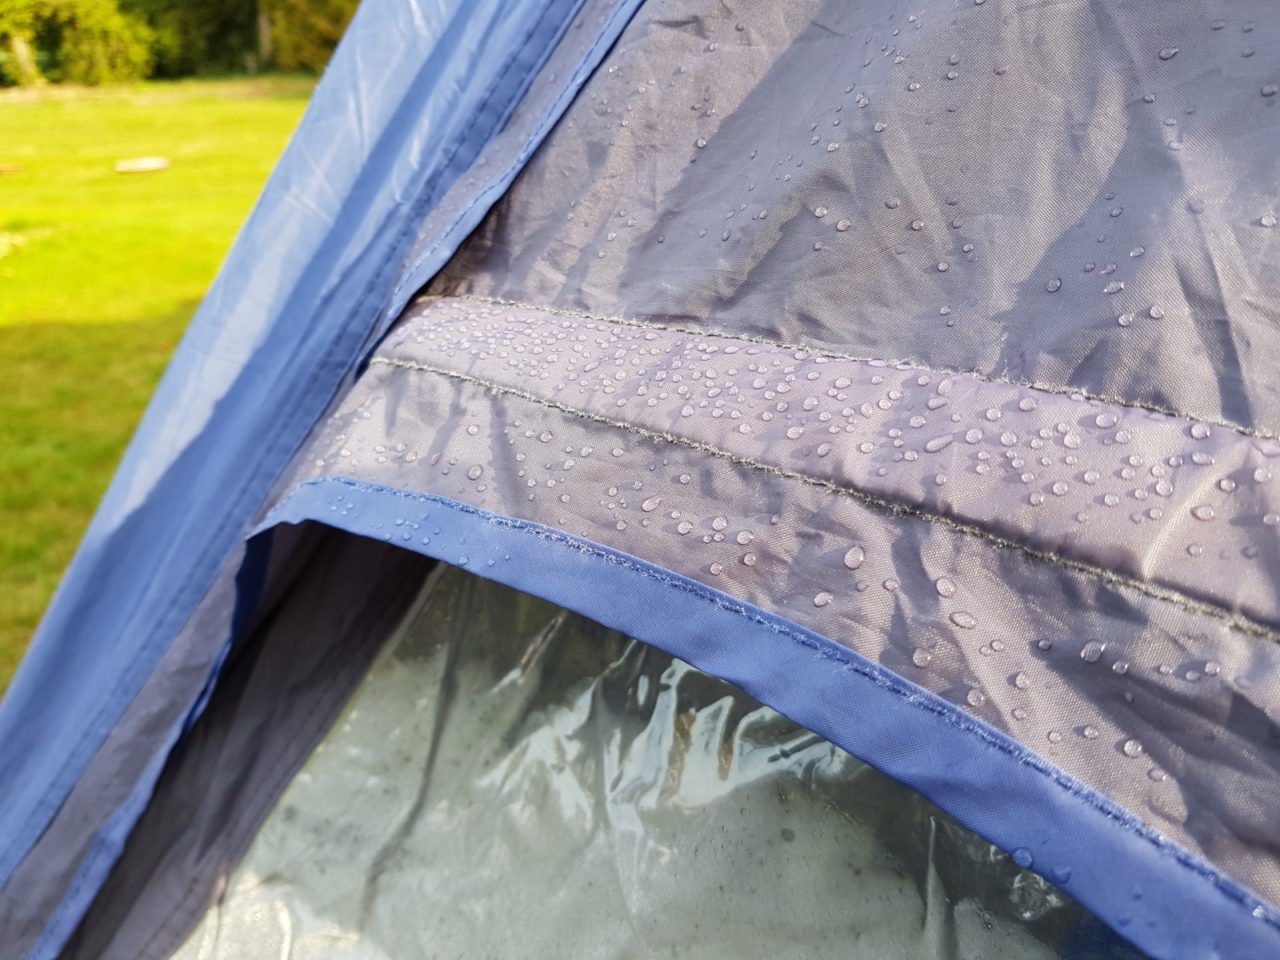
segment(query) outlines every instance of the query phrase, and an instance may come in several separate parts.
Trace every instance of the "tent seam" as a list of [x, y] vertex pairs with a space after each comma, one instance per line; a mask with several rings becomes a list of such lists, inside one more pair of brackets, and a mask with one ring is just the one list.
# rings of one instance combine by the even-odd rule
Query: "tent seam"
[[479, 377], [409, 360], [377, 355], [369, 363], [434, 374], [483, 387], [495, 393], [513, 396], [578, 418], [634, 433], [652, 441], [676, 444], [784, 479], [795, 480], [853, 499], [867, 506], [899, 516], [908, 516], [944, 527], [954, 532], [975, 537], [1001, 549], [1017, 551], [1031, 558], [1098, 579], [1111, 586], [1132, 589], [1151, 598], [1169, 603], [1187, 612], [1216, 618], [1232, 630], [1280, 643], [1280, 633], [1267, 626], [1216, 605], [1192, 598], [1177, 590], [1130, 577], [1001, 536], [974, 524], [965, 523], [920, 507], [868, 493], [856, 487], [818, 478], [733, 453], [707, 443], [662, 431], [655, 431], [630, 423], [605, 417]]
[[[613, 26], [626, 9], [627, 18], [634, 13], [633, 7], [623, 0], [619, 0], [608, 20], [598, 32], [596, 38], [580, 60], [573, 74], [553, 101], [516, 158], [495, 182], [500, 182], [513, 173], [523, 168], [528, 158], [528, 140], [536, 140], [540, 143], [543, 137], [538, 133], [543, 130], [549, 118], [562, 114], [562, 106], [567, 100], [577, 96], [582, 79], [598, 67], [598, 62], [584, 72], [584, 64], [591, 63], [602, 44], [602, 39], [611, 33]], [[408, 285], [414, 282], [417, 273], [436, 251], [440, 244], [438, 240], [415, 260], [392, 291], [390, 299], [394, 301]], [[459, 225], [479, 202], [484, 191], [479, 191], [454, 217], [450, 224], [439, 236], [446, 237]], [[616, 38], [608, 42], [611, 46]]]
[[670, 573], [572, 535], [517, 518], [503, 516], [434, 494], [420, 493], [340, 476], [328, 476], [305, 481], [267, 515], [258, 532], [286, 520], [272, 520], [300, 489], [330, 484], [420, 502], [427, 502], [486, 519], [491, 524], [513, 528], [615, 566], [621, 566], [767, 628], [825, 659], [831, 659], [901, 698], [907, 704], [932, 713], [946, 723], [973, 736], [986, 747], [997, 750], [1042, 775], [1129, 832], [1144, 839], [1183, 868], [1210, 882], [1218, 892], [1251, 911], [1252, 916], [1280, 932], [1280, 923], [1257, 902], [1248, 897], [1246, 890], [1180, 846], [1170, 843], [1127, 810], [1101, 796], [1093, 788], [1061, 770], [1033, 752], [969, 717], [959, 708], [913, 686], [890, 671], [873, 669], [851, 658], [848, 651], [831, 640], [833, 648], [826, 648], [816, 639], [791, 628], [781, 616], [752, 612], [747, 605], [704, 585]]
[[747, 342], [789, 350], [797, 350], [818, 356], [864, 363], [877, 362], [900, 368], [917, 370], [943, 375], [968, 377], [981, 382], [1017, 386], [1055, 395], [1076, 396], [1108, 405], [1162, 414], [1177, 419], [1209, 424], [1231, 430], [1244, 436], [1260, 439], [1280, 440], [1280, 432], [1260, 427], [1249, 427], [1226, 419], [1191, 413], [1153, 403], [1093, 392], [1083, 389], [1040, 381], [995, 376], [974, 370], [929, 365], [913, 360], [865, 356], [843, 353], [822, 347], [712, 329], [700, 329], [618, 316], [604, 315], [473, 294], [459, 294], [447, 296], [431, 295], [422, 299], [463, 300], [535, 311], [553, 315], [695, 336]]

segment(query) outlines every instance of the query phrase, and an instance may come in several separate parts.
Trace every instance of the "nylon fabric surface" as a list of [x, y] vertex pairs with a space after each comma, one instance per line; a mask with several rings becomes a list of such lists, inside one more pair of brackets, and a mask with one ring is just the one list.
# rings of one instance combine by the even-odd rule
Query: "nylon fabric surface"
[[[1233, 628], [1230, 621], [1087, 570], [1077, 569], [920, 516], [905, 515], [810, 479], [828, 470], [862, 471], [859, 444], [872, 437], [885, 464], [925, 443], [929, 431], [914, 431], [910, 446], [896, 446], [846, 398], [849, 415], [816, 421], [830, 399], [806, 412], [819, 426], [839, 425], [836, 452], [818, 458], [814, 439], [789, 440], [777, 400], [740, 399], [742, 378], [694, 376], [712, 371], [724, 341], [690, 337], [677, 348], [648, 355], [658, 331], [641, 332], [643, 348], [621, 348], [604, 334], [557, 322], [580, 333], [555, 349], [531, 337], [496, 346], [472, 329], [455, 357], [410, 317], [297, 462], [294, 483], [334, 475], [447, 496], [499, 514], [531, 520], [638, 556], [792, 619], [878, 662], [995, 725], [1264, 895], [1280, 894], [1271, 825], [1280, 814], [1279, 736], [1269, 717], [1277, 709], [1280, 644]], [[522, 387], [594, 409], [609, 407], [613, 422], [588, 419], [526, 395], [442, 373], [453, 360], [473, 361], [472, 349], [510, 378], [532, 357], [537, 373]], [[746, 462], [712, 452], [726, 436], [763, 444], [766, 460]], [[635, 365], [672, 358], [685, 379], [629, 376]], [[473, 316], [488, 305], [430, 307], [427, 316]], [[556, 377], [559, 350], [578, 359], [583, 375]], [[425, 356], [441, 367], [432, 371], [377, 361]], [[1068, 454], [1091, 457], [1092, 442], [1075, 449], [1051, 446], [1055, 463]], [[726, 401], [715, 418], [699, 399], [716, 390]], [[785, 398], [800, 397], [809, 381], [801, 374]], [[767, 355], [762, 351], [741, 357], [741, 370]], [[919, 411], [902, 407], [888, 417], [906, 419]], [[662, 413], [664, 389], [679, 399]], [[685, 405], [702, 411], [697, 419], [680, 415]]]
[[1031, 0], [802, 0], [779, 5], [725, 0], [652, 0], [502, 203], [431, 288], [440, 294], [476, 293], [609, 315], [674, 320], [849, 353], [1075, 389], [1274, 434], [1280, 430], [1278, 220], [1280, 116], [1280, 14], [1272, 0], [1142, 0], [1042, 3]]
[[911, 792], [719, 680], [579, 616], [452, 567], [431, 585], [337, 725], [281, 799], [215, 907], [176, 958], [180, 960], [266, 960], [286, 953], [297, 960], [387, 960], [412, 956], [715, 957], [811, 957], [1047, 960], [1052, 957], [1136, 958], [1136, 953], [1065, 896]]

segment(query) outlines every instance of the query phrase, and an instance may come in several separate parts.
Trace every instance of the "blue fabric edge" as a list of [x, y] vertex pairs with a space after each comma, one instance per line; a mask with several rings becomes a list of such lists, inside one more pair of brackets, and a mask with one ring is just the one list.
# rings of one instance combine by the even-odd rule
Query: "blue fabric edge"
[[[163, 650], [153, 642], [126, 670], [127, 677], [118, 683], [107, 700], [89, 723], [90, 732], [63, 766], [21, 827], [0, 840], [0, 890], [44, 830], [99, 743], [107, 736], [114, 720], [125, 709]], [[477, 222], [511, 182], [612, 43], [643, 0], [618, 0], [617, 6], [554, 103], [536, 127], [534, 136], [523, 147], [517, 161], [481, 191], [463, 212]], [[202, 574], [190, 577], [170, 596], [163, 619], [168, 626], [156, 632], [171, 639], [183, 620], [173, 621], [173, 610], [190, 612], [197, 604], [218, 566], [202, 560]], [[514, 108], [532, 76], [544, 65], [549, 50], [543, 50], [529, 60], [514, 93], [494, 125], [488, 126], [483, 138], [477, 138], [477, 150], [489, 141]], [[474, 225], [460, 215], [431, 248], [435, 260], [443, 263]], [[116, 847], [105, 833], [96, 839], [72, 886], [77, 885], [94, 858]], [[554, 18], [541, 17], [534, 26], [554, 44], [568, 27]], [[548, 5], [560, 4], [578, 10], [582, 0], [545, 0]], [[283, 441], [278, 446], [289, 455], [298, 444]], [[356, 366], [359, 361], [359, 350], [352, 350], [351, 360], [343, 366]], [[147, 778], [159, 773], [148, 767]], [[56, 916], [64, 915], [65, 902]]]
[[201, 717], [210, 701], [236, 637], [246, 629], [258, 605], [266, 579], [272, 540], [271, 530], [250, 540], [236, 579], [236, 598], [230, 635], [221, 647], [199, 694], [177, 726], [167, 731], [162, 748], [149, 761], [143, 775], [134, 786], [123, 803], [114, 811], [92, 843], [56, 910], [51, 916], [29, 956], [29, 960], [54, 960], [68, 942], [93, 899], [121, 854], [133, 827], [146, 808], [173, 748]]
[[443, 266], [464, 237], [475, 229], [493, 204], [504, 194], [559, 120], [586, 81], [593, 73], [645, 0], [618, 0], [607, 21], [599, 29], [595, 39], [511, 164], [473, 197], [455, 216], [436, 241], [423, 250], [395, 283], [389, 301], [382, 314], [379, 330], [384, 331], [391, 326], [410, 300]]
[[447, 498], [330, 476], [304, 484], [270, 512], [257, 531], [261, 536], [277, 525], [314, 521], [360, 536], [376, 538], [443, 561], [565, 607], [658, 648], [724, 680], [913, 789], [1077, 899], [1122, 936], [1159, 960], [1247, 960], [1280, 955], [1280, 917], [1253, 893], [1145, 825], [1132, 814], [1007, 736], [948, 702], [845, 647], [784, 618], [645, 561], [560, 531], [492, 513]]

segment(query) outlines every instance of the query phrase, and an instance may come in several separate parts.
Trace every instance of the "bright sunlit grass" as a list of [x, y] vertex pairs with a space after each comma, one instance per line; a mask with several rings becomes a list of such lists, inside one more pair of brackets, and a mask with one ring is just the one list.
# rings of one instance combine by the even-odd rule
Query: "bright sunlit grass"
[[[309, 78], [271, 77], [150, 83], [119, 89], [0, 92], [0, 691], [6, 685], [174, 347], [304, 108], [313, 83]], [[117, 174], [115, 162], [146, 156], [167, 157], [170, 169], [151, 173]]]

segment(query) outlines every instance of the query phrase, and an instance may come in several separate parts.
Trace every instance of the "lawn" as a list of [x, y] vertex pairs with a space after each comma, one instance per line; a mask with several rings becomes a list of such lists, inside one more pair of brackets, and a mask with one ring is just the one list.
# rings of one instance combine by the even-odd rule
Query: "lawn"
[[[119, 89], [0, 91], [0, 688], [7, 684], [176, 343], [305, 107], [313, 82], [308, 78], [274, 77], [149, 83]], [[167, 157], [170, 169], [152, 173], [117, 174], [116, 161], [145, 156]]]

